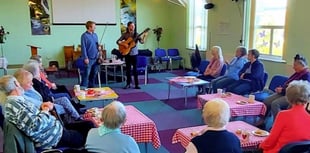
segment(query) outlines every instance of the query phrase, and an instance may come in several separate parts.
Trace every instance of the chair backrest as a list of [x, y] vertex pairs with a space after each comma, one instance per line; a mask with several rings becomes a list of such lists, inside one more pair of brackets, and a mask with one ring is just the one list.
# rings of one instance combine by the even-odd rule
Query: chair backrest
[[77, 69], [78, 68], [80, 71], [84, 71], [85, 66], [83, 58], [79, 58], [75, 61], [75, 65]]
[[196, 58], [195, 53], [192, 53], [190, 56], [190, 60], [192, 69], [195, 69], [199, 67], [200, 63], [198, 65], [198, 62]]
[[137, 68], [146, 67], [147, 67], [147, 57], [145, 56], [137, 56]]
[[[268, 73], [266, 72], [264, 72], [264, 78], [263, 89], [266, 85], [266, 83], [268, 79]], [[262, 89], [261, 88], [261, 90], [262, 90]]]
[[147, 49], [139, 49], [138, 52], [138, 56], [147, 56], [152, 57], [153, 53], [151, 50]]
[[59, 64], [58, 61], [49, 61], [49, 67], [53, 67], [54, 66], [58, 68], [59, 68]]
[[123, 57], [123, 56], [119, 50], [114, 48], [111, 52], [111, 54], [118, 56], [117, 57], [117, 59], [122, 59]]
[[310, 141], [298, 141], [300, 142], [296, 142], [290, 143], [286, 145], [280, 149], [279, 153], [302, 153], [309, 152], [310, 150]]
[[203, 74], [209, 63], [209, 61], [207, 60], [202, 60], [198, 68], [200, 74]]
[[32, 140], [17, 128], [16, 127], [15, 125], [6, 120], [4, 122], [3, 133], [4, 131], [4, 152], [11, 153], [32, 152], [36, 152]]
[[74, 64], [77, 69], [78, 73], [78, 82], [81, 83], [82, 79], [82, 74], [84, 73], [85, 69], [84, 59], [80, 57], [80, 58], [77, 59]]
[[220, 77], [221, 76], [225, 75], [227, 67], [226, 64], [224, 64], [220, 73]]
[[64, 51], [65, 61], [72, 60], [73, 60], [74, 45], [70, 45], [72, 46], [65, 46], [63, 47]]
[[275, 89], [280, 86], [282, 85], [287, 81], [288, 77], [283, 75], [277, 75], [273, 76], [269, 85], [268, 89], [274, 91], [275, 93]]
[[175, 48], [169, 48], [171, 49], [167, 49], [168, 55], [169, 56], [179, 56], [179, 50]]
[[165, 50], [166, 49], [158, 48], [156, 49], [155, 50], [155, 56], [158, 57], [163, 57], [167, 56], [167, 54]]

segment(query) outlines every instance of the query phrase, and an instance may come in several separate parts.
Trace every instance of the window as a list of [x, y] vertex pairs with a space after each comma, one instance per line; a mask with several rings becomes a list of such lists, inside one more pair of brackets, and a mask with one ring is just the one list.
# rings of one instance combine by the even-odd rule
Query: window
[[207, 10], [203, 7], [205, 4], [205, 0], [189, 0], [188, 3], [188, 25], [187, 48], [193, 49], [195, 48], [195, 44], [197, 44], [201, 50], [203, 50], [207, 49]]
[[259, 50], [263, 58], [271, 59], [282, 60], [283, 50], [284, 38], [285, 20], [287, 4], [287, 0], [253, 0], [251, 7], [253, 8], [250, 16], [251, 20], [249, 43], [250, 48], [255, 48]]

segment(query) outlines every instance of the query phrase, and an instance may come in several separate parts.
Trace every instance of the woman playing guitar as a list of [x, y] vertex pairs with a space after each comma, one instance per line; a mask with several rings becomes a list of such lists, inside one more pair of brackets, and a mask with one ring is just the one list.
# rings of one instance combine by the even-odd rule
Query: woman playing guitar
[[[135, 29], [135, 24], [132, 22], [128, 22], [126, 32], [122, 34], [122, 35], [116, 42], [120, 47], [120, 52], [123, 54], [121, 55], [125, 55], [126, 71], [126, 76], [127, 78], [126, 83], [126, 87], [125, 85], [124, 89], [130, 88], [131, 78], [131, 74], [135, 75], [134, 76], [135, 85], [135, 89], [140, 89], [138, 81], [137, 66], [137, 61], [138, 49], [137, 44], [138, 40], [142, 45], [144, 42], [144, 38], [141, 38], [138, 34]], [[123, 50], [128, 50], [128, 53], [125, 53], [121, 51]], [[131, 70], [131, 66], [133, 67]]]

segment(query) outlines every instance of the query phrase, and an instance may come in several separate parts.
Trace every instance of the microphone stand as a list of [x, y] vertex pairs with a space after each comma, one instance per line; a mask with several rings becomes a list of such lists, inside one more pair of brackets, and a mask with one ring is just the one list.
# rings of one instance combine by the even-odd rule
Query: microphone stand
[[[100, 43], [99, 44], [101, 44], [102, 43], [103, 37], [106, 31], [107, 28], [107, 25], [105, 25], [103, 33], [103, 32], [100, 40]], [[102, 50], [105, 50], [102, 48]], [[104, 46], [103, 46], [104, 47]]]

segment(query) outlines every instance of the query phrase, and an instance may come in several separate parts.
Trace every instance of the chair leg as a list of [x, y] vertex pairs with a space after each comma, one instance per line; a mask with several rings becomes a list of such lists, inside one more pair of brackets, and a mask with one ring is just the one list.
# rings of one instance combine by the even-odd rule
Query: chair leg
[[145, 77], [144, 78], [145, 82], [144, 80], [145, 86], [147, 84], [148, 80], [148, 73], [146, 68], [145, 70]]
[[169, 62], [169, 63], [171, 71], [172, 71], [172, 59], [170, 57]]

